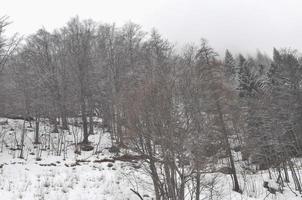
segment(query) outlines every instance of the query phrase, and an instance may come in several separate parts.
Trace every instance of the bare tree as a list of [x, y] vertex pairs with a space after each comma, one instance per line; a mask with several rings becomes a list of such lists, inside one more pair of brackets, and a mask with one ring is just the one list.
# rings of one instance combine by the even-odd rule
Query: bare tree
[[71, 20], [63, 31], [67, 34], [68, 38], [68, 42], [67, 42], [71, 63], [75, 71], [78, 85], [78, 93], [81, 111], [81, 116], [83, 124], [83, 144], [89, 144], [88, 136], [89, 138], [87, 115], [87, 104], [88, 98], [87, 92], [89, 88], [88, 73], [92, 66], [91, 56], [92, 54], [92, 44], [95, 37], [95, 25], [93, 21], [89, 20], [81, 22], [77, 16]]
[[10, 23], [7, 16], [3, 16], [1, 17], [0, 18], [0, 73], [3, 71], [4, 67], [8, 60], [9, 56], [11, 56], [18, 44], [19, 40], [16, 35], [9, 39], [8, 38], [4, 36], [5, 29]]

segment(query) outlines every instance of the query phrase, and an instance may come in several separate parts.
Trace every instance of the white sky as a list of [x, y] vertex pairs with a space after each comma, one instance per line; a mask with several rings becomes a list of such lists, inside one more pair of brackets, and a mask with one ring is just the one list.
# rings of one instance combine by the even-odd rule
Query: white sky
[[266, 52], [270, 55], [273, 47], [291, 47], [302, 51], [302, 0], [0, 0], [0, 16], [7, 15], [13, 23], [8, 28], [7, 34], [11, 34], [15, 32], [25, 35], [32, 33], [43, 26], [48, 30], [61, 27], [73, 16], [79, 15], [81, 19], [90, 18], [100, 22], [106, 22], [110, 23], [115, 22], [120, 25], [130, 20], [143, 26], [143, 29], [147, 31], [154, 27], [167, 38], [172, 42], [178, 43], [178, 46], [190, 42], [198, 42], [201, 37], [208, 39], [211, 45], [220, 53], [224, 52], [226, 47], [235, 53], [242, 51], [246, 53], [253, 53], [258, 49]]

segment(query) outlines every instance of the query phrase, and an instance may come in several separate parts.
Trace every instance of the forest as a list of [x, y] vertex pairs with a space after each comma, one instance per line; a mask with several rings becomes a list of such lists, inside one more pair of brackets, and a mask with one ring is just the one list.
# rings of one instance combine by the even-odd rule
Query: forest
[[[135, 164], [135, 171], [142, 170], [150, 191], [149, 195], [144, 195], [141, 189], [127, 189], [132, 196], [126, 199], [178, 200], [225, 199], [263, 199], [276, 196], [280, 199], [300, 199], [302, 192], [301, 178], [302, 136], [302, 55], [297, 50], [286, 47], [279, 49], [272, 47], [272, 57], [260, 51], [253, 55], [234, 54], [227, 49], [224, 55], [219, 55], [202, 36], [198, 43], [185, 45], [181, 47], [176, 46], [154, 29], [149, 32], [143, 30], [141, 26], [132, 22], [128, 22], [119, 27], [114, 24], [100, 23], [90, 19], [83, 20], [76, 16], [72, 18], [62, 27], [50, 32], [43, 28], [26, 37], [14, 36], [9, 38], [5, 33], [6, 28], [12, 25], [8, 17], [0, 17], [0, 154], [10, 156], [7, 162], [0, 159], [1, 168], [0, 195], [5, 189], [4, 171], [12, 165], [10, 161], [41, 163], [49, 156], [58, 157], [62, 160], [58, 167], [80, 167], [88, 163], [104, 165], [122, 163]], [[222, 196], [218, 190], [223, 175], [223, 184], [231, 186], [233, 197]], [[102, 150], [100, 145], [105, 139], [109, 145]], [[72, 162], [63, 164], [67, 158]], [[52, 199], [41, 196], [37, 199]], [[65, 199], [76, 199], [71, 197]]]

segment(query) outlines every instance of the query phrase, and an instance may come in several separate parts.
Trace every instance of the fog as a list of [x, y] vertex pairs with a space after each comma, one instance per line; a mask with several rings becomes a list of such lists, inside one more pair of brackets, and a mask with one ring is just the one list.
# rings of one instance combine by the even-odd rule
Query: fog
[[98, 22], [117, 23], [119, 26], [128, 21], [132, 21], [141, 25], [148, 32], [153, 26], [168, 39], [179, 47], [188, 42], [198, 42], [200, 38], [204, 38], [208, 39], [211, 45], [221, 54], [228, 48], [235, 53], [240, 51], [251, 54], [255, 53], [258, 48], [270, 55], [273, 47], [290, 47], [301, 50], [302, 46], [302, 28], [301, 24], [302, 18], [302, 1], [298, 0], [205, 0], [154, 0], [150, 1], [144, 0], [113, 0], [109, 1], [95, 0], [78, 1], [70, 0], [55, 0], [51, 1], [31, 0], [24, 1], [10, 0], [10, 1], [1, 1], [0, 14], [9, 16], [13, 24], [8, 27], [7, 34], [11, 35], [15, 32], [19, 32], [22, 35], [27, 35], [34, 32], [43, 26], [48, 30], [61, 27], [73, 16], [78, 15], [82, 18], [91, 18]]

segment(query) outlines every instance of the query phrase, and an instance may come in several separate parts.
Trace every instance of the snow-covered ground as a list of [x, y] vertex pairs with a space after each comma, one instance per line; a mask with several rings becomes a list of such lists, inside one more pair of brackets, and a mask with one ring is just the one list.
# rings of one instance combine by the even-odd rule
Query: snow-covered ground
[[[25, 159], [18, 159], [20, 151], [9, 150], [10, 146], [14, 146], [14, 136], [13, 131], [17, 132], [17, 139], [20, 144], [20, 134], [23, 122], [19, 120], [9, 120], [9, 125], [2, 126], [0, 129], [1, 136], [1, 141], [6, 141], [6, 146], [0, 154], [0, 164], [4, 164], [0, 172], [0, 199], [11, 200], [19, 199], [32, 200], [36, 199], [63, 200], [116, 200], [137, 199], [136, 195], [129, 189], [133, 189], [145, 196], [144, 199], [151, 199], [153, 191], [147, 188], [152, 188], [148, 184], [148, 178], [140, 168], [139, 163], [129, 163], [120, 161], [99, 163], [94, 163], [93, 160], [101, 160], [105, 158], [109, 158], [113, 156], [106, 148], [111, 146], [111, 144], [108, 133], [97, 134], [90, 137], [90, 140], [96, 143], [100, 140], [99, 149], [101, 152], [98, 156], [94, 155], [92, 151], [88, 152], [81, 152], [81, 155], [74, 154], [74, 145], [69, 145], [67, 153], [67, 157], [64, 161], [62, 154], [61, 156], [51, 155], [56, 153], [49, 150], [42, 151], [41, 161], [36, 161], [36, 149], [27, 148], [27, 146], [32, 146], [34, 132], [28, 129], [25, 141]], [[92, 162], [83, 162], [78, 165], [74, 166], [76, 160], [88, 160]], [[43, 127], [41, 133], [50, 131], [49, 127]], [[74, 138], [73, 134], [69, 135], [65, 133], [70, 139]], [[52, 137], [55, 138], [56, 133], [52, 133]], [[11, 132], [11, 128], [16, 129]]]
[[[110, 136], [107, 132], [103, 133], [101, 129], [96, 129], [96, 134], [88, 138], [96, 144], [99, 143], [97, 151], [100, 153], [95, 154], [95, 151], [82, 152], [81, 155], [74, 154], [75, 149], [74, 140], [81, 141], [80, 131], [78, 127], [71, 127], [70, 132], [53, 133], [49, 134], [51, 130], [47, 123], [42, 123], [41, 128], [41, 145], [35, 147], [33, 144], [34, 130], [26, 125], [27, 129], [25, 138], [24, 159], [19, 159], [20, 150], [14, 150], [17, 148], [16, 143], [20, 144], [23, 121], [19, 120], [8, 120], [8, 124], [2, 124], [0, 127], [0, 167], [0, 200], [15, 200], [19, 199], [30, 200], [126, 200], [134, 200], [139, 199], [130, 189], [137, 191], [143, 196], [144, 200], [154, 199], [152, 188], [151, 180], [145, 171], [142, 163], [138, 161], [134, 162], [124, 162], [120, 161], [99, 163], [93, 161], [98, 160], [109, 159], [116, 155], [109, 152], [108, 149], [111, 145]], [[221, 173], [204, 175], [203, 180], [207, 180], [212, 181], [214, 176], [216, 184], [213, 188], [202, 188], [202, 199], [208, 199], [237, 200], [261, 200], [265, 199], [290, 200], [301, 199], [301, 195], [296, 196], [289, 188], [286, 188], [283, 194], [279, 193], [275, 195], [269, 194], [263, 186], [263, 181], [268, 178], [267, 173], [259, 173], [252, 175], [248, 175], [240, 174], [241, 185], [244, 191], [242, 195], [232, 191], [232, 183], [229, 176]], [[61, 146], [61, 153], [59, 153], [58, 144], [58, 139], [67, 146]], [[41, 160], [37, 161], [37, 154], [42, 151]], [[90, 162], [81, 162], [75, 165], [75, 160], [85, 160]], [[1, 123], [7, 119], [0, 119]], [[271, 181], [270, 185], [275, 185]]]

